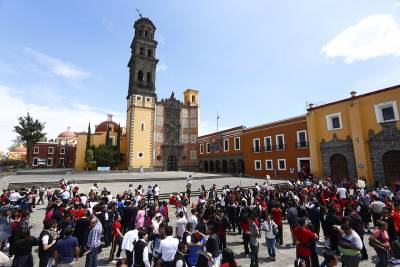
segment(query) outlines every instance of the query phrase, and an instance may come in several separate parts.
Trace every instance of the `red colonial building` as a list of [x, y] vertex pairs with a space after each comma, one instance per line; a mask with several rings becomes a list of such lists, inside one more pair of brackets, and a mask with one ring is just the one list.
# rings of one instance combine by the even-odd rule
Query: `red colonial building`
[[77, 141], [76, 134], [70, 131], [70, 128], [68, 127], [67, 131], [60, 133], [54, 142], [38, 142], [29, 147], [27, 151], [27, 162], [29, 167], [34, 168], [74, 168], [76, 155], [76, 145]]
[[198, 137], [198, 146], [199, 170], [204, 172], [237, 174], [241, 173], [250, 176], [255, 176], [264, 177], [268, 175], [272, 178], [288, 178], [297, 176], [299, 172], [304, 172], [307, 176], [310, 171], [310, 159], [306, 118], [304, 115], [295, 117], [247, 128], [243, 125], [215, 133], [205, 135]]

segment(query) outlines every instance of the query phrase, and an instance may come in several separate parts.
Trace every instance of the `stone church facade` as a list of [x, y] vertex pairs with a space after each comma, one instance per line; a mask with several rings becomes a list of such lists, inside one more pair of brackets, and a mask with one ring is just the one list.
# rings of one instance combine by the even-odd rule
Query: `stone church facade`
[[199, 117], [198, 91], [193, 89], [184, 90], [184, 101], [177, 100], [173, 92], [170, 97], [158, 101], [155, 87], [156, 66], [158, 62], [156, 55], [157, 42], [154, 38], [156, 28], [152, 21], [147, 18], [141, 18], [134, 23], [135, 34], [131, 46], [131, 57], [128, 64], [129, 70], [129, 81], [127, 101], [127, 145], [128, 169], [135, 170], [143, 168], [153, 170], [173, 171], [182, 170], [195, 170], [198, 165], [196, 147], [198, 133]]

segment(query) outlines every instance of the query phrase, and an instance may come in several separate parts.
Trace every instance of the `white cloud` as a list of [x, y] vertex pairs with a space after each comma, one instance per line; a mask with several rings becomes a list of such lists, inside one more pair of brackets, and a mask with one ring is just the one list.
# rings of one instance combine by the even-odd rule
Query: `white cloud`
[[400, 2], [398, 2], [394, 4], [393, 7], [398, 8], [396, 7], [400, 7]]
[[12, 143], [16, 136], [16, 135], [13, 131], [13, 126], [17, 125], [17, 118], [29, 112], [34, 118], [46, 123], [44, 131], [47, 133], [47, 138], [52, 139], [56, 138], [60, 132], [64, 131], [69, 125], [72, 131], [86, 131], [89, 120], [92, 126], [92, 132], [94, 124], [98, 124], [106, 119], [106, 114], [109, 113], [114, 114], [113, 120], [122, 125], [125, 120], [124, 115], [120, 113], [111, 111], [98, 111], [104, 109], [97, 109], [84, 104], [74, 103], [69, 106], [59, 107], [61, 106], [41, 106], [28, 103], [18, 96], [19, 91], [9, 87], [0, 84], [0, 105], [3, 112], [0, 112], [0, 151], [5, 151]]
[[73, 80], [80, 80], [85, 79], [91, 76], [91, 73], [81, 69], [69, 63], [64, 62], [56, 58], [47, 55], [31, 48], [27, 47], [23, 50], [35, 59], [34, 60], [50, 70], [54, 74], [61, 77]]
[[357, 60], [365, 60], [382, 56], [392, 55], [396, 56], [400, 56], [400, 25], [391, 14], [383, 14], [381, 15], [372, 15], [363, 19], [356, 24], [347, 28], [339, 34], [323, 47], [321, 52], [328, 58], [344, 58], [345, 62], [350, 63]]
[[161, 62], [157, 65], [157, 69], [156, 70], [161, 72], [162, 71], [166, 71], [168, 67], [166, 63], [162, 62]]

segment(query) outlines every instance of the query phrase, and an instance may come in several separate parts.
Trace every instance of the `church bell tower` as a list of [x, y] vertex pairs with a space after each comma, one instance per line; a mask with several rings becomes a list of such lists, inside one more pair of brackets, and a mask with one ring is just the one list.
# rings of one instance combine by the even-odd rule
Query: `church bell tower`
[[155, 58], [156, 54], [157, 41], [154, 39], [156, 27], [150, 19], [142, 17], [134, 23], [135, 34], [131, 46], [131, 56], [128, 64], [129, 72], [129, 82], [127, 100], [127, 116], [128, 156], [128, 169], [152, 168], [153, 160], [154, 115], [157, 98], [155, 90], [156, 66], [159, 60]]

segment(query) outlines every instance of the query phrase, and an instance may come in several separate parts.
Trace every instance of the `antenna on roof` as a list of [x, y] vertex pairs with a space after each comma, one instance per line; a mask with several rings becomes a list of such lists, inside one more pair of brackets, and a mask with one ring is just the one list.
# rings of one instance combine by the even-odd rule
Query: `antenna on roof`
[[136, 9], [136, 10], [138, 14], [141, 19], [143, 18], [142, 14], [141, 14], [139, 9]]

